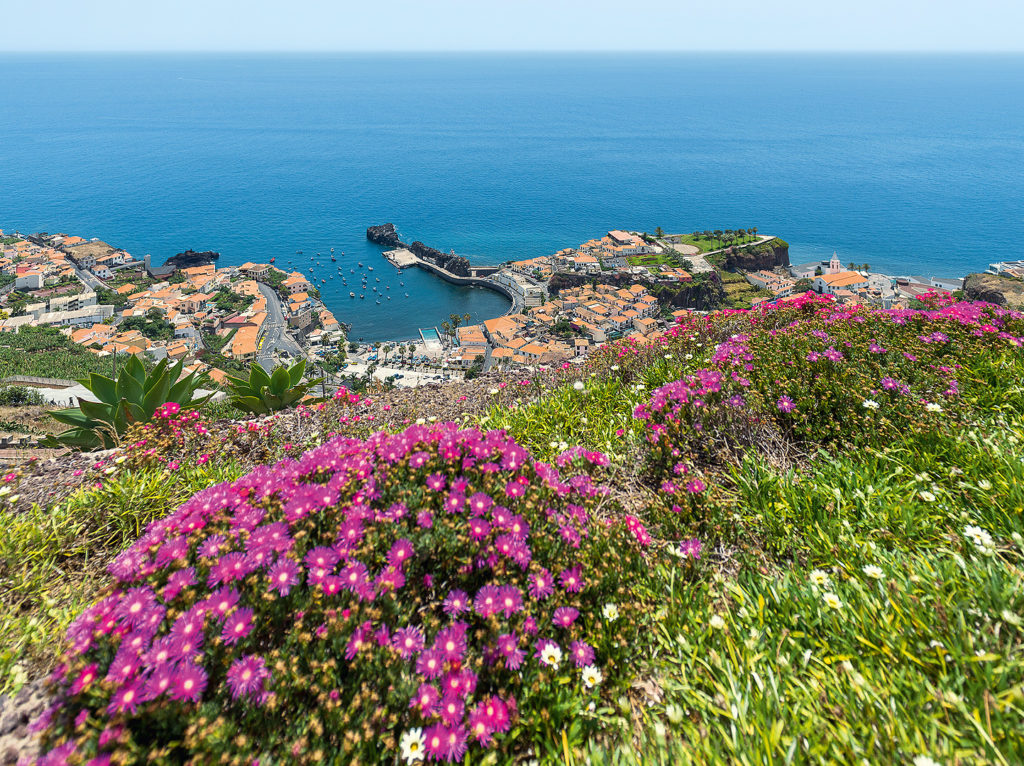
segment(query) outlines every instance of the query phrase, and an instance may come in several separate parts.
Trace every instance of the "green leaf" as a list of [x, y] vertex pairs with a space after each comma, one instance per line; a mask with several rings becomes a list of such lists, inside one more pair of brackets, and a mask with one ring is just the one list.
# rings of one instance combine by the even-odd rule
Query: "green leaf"
[[249, 385], [253, 392], [257, 392], [270, 385], [271, 378], [259, 363], [253, 362], [250, 369]]
[[233, 406], [243, 411], [258, 414], [267, 414], [269, 411], [260, 398], [252, 396], [233, 396], [230, 401]]
[[163, 374], [152, 386], [146, 393], [142, 404], [142, 408], [146, 421], [152, 419], [156, 409], [168, 400], [168, 392], [170, 388], [171, 379], [168, 374]]
[[80, 408], [72, 408], [55, 411], [51, 411], [49, 414], [53, 419], [65, 424], [78, 427], [86, 427], [88, 424], [97, 422], [83, 413]]
[[305, 360], [300, 360], [289, 369], [290, 384], [294, 386], [299, 384], [305, 372], [306, 362]]
[[116, 390], [118, 400], [122, 399], [136, 402], [141, 400], [143, 393], [143, 383], [134, 376], [128, 372], [127, 368], [118, 376]]
[[144, 366], [137, 356], [131, 355], [125, 365], [124, 372], [136, 381], [141, 388], [145, 381], [146, 374]]
[[113, 422], [113, 414], [117, 405], [102, 403], [95, 403], [81, 398], [79, 404], [79, 408], [84, 415], [93, 420], [108, 423]]
[[116, 381], [111, 378], [95, 373], [90, 373], [88, 381], [85, 385], [100, 401], [109, 404], [116, 404], [118, 399], [116, 389]]
[[171, 384], [165, 400], [184, 405], [191, 401], [194, 392], [198, 387], [203, 378], [193, 373], [183, 378], [174, 382], [175, 379], [169, 376], [168, 379]]
[[288, 370], [283, 366], [278, 366], [273, 372], [271, 378], [269, 387], [273, 394], [280, 398], [286, 392], [289, 387], [290, 381], [290, 376]]
[[145, 376], [142, 382], [144, 394], [149, 392], [162, 376], [166, 375], [167, 361], [165, 357], [157, 364], [148, 376]]

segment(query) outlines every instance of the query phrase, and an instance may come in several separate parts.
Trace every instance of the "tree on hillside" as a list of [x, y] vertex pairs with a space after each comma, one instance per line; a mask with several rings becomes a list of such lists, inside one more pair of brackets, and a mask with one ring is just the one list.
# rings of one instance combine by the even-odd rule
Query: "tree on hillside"
[[754, 228], [753, 226], [750, 230], [755, 237], [757, 236], [757, 232], [758, 230], [756, 226]]
[[386, 364], [388, 354], [391, 352], [392, 348], [389, 344], [384, 344], [381, 349], [383, 356], [383, 363]]
[[655, 237], [660, 238], [664, 236], [664, 233], [662, 227], [658, 226], [657, 226], [654, 233]]
[[815, 270], [815, 276], [821, 276], [823, 273], [822, 267], [818, 266]]

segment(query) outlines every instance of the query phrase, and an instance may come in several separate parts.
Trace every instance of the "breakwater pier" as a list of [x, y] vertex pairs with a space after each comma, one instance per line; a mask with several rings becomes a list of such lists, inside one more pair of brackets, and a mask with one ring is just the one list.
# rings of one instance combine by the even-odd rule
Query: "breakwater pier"
[[421, 242], [414, 242], [410, 245], [401, 241], [392, 223], [367, 228], [367, 239], [377, 244], [391, 248], [383, 253], [384, 257], [399, 269], [418, 267], [435, 275], [453, 285], [482, 287], [499, 293], [510, 300], [512, 304], [506, 314], [520, 313], [524, 305], [522, 298], [506, 286], [490, 277], [501, 270], [493, 266], [472, 266], [466, 258], [453, 254], [446, 254]]

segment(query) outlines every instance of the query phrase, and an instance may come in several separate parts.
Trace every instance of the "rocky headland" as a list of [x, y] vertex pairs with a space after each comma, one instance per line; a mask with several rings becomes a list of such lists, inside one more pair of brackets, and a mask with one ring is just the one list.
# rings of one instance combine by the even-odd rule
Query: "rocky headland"
[[740, 270], [749, 271], [768, 270], [790, 266], [788, 243], [780, 239], [777, 238], [746, 247], [736, 247], [727, 251], [724, 266], [728, 270]]
[[963, 288], [964, 295], [967, 299], [987, 302], [1013, 309], [1024, 309], [1024, 281], [1008, 277], [984, 273], [975, 273], [969, 275], [965, 278]]

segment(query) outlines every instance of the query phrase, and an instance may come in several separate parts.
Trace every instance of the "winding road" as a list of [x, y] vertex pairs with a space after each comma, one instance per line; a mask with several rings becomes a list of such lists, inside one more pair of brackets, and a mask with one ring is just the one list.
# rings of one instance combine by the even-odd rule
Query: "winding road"
[[267, 317], [263, 337], [257, 355], [258, 363], [268, 371], [273, 369], [277, 363], [274, 357], [277, 353], [286, 352], [295, 358], [303, 358], [303, 350], [286, 331], [287, 324], [280, 299], [275, 290], [268, 285], [260, 282], [258, 288], [266, 300], [267, 306]]

